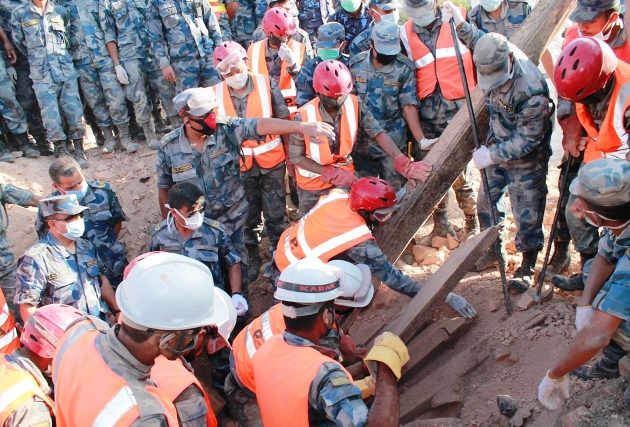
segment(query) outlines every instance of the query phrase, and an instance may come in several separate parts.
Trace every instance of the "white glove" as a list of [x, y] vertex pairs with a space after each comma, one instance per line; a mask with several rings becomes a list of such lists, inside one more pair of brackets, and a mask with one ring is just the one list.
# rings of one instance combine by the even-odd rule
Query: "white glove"
[[551, 379], [549, 376], [549, 371], [538, 385], [538, 399], [543, 406], [550, 410], [554, 410], [563, 404], [564, 401], [570, 397], [568, 374], [559, 379]]
[[447, 296], [444, 302], [455, 311], [459, 314], [465, 318], [473, 318], [477, 316], [477, 313], [473, 306], [464, 298], [456, 294], [451, 292]]
[[442, 4], [441, 11], [442, 16], [441, 18], [443, 23], [448, 23], [452, 19], [456, 27], [460, 24], [464, 22], [464, 18], [459, 8], [450, 1], [447, 1]]
[[120, 64], [119, 64], [114, 67], [115, 68], [116, 76], [121, 85], [127, 85], [130, 83], [129, 80], [128, 75], [124, 67]]
[[591, 306], [584, 306], [576, 308], [575, 322], [576, 330], [579, 331], [589, 324], [591, 322], [594, 311]]
[[7, 73], [11, 79], [12, 83], [16, 83], [17, 79], [17, 73], [14, 67], [9, 67], [7, 68], [6, 69]]
[[491, 159], [490, 154], [490, 150], [485, 146], [482, 146], [473, 152], [473, 160], [476, 168], [482, 169], [487, 167], [495, 163]]
[[289, 45], [282, 43], [279, 48], [278, 53], [279, 57], [290, 67], [294, 66], [296, 64], [296, 60], [291, 49], [287, 46]]
[[248, 308], [248, 304], [244, 297], [240, 294], [233, 294], [231, 298], [235, 308], [238, 316], [242, 316], [243, 315], [247, 312]]
[[420, 141], [420, 149], [423, 150], [430, 150], [433, 145], [440, 139], [438, 138], [431, 139], [423, 138]]

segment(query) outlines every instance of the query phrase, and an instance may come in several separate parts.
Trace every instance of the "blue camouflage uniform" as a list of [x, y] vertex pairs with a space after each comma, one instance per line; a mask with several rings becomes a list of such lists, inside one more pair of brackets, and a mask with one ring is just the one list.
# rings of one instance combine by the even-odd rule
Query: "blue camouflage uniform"
[[[117, 195], [109, 182], [96, 180], [87, 180], [88, 188], [86, 195], [79, 200], [79, 204], [88, 208], [82, 213], [85, 225], [85, 231], [82, 237], [92, 243], [96, 249], [101, 265], [102, 274], [106, 276], [114, 288], [121, 282], [124, 270], [128, 263], [125, 248], [119, 240], [114, 229], [117, 224], [127, 220]], [[38, 211], [35, 228], [41, 238], [46, 234], [44, 219], [40, 208]], [[57, 196], [62, 193], [56, 191], [47, 197]]]
[[177, 79], [176, 88], [177, 93], [189, 88], [212, 86], [220, 81], [220, 77], [212, 65], [212, 54], [215, 46], [221, 43], [222, 37], [217, 20], [208, 2], [200, 0], [187, 1], [181, 0], [149, 0], [146, 18], [150, 44], [160, 69], [172, 66]]
[[227, 267], [239, 263], [241, 259], [232, 244], [223, 225], [219, 222], [206, 217], [201, 227], [193, 231], [188, 239], [184, 240], [173, 224], [168, 225], [173, 219], [165, 219], [155, 226], [152, 232], [149, 250], [171, 252], [186, 256], [199, 261], [206, 265], [211, 271], [214, 281], [214, 285], [230, 293], [230, 289], [226, 287], [224, 276]]
[[372, 18], [368, 12], [368, 8], [362, 3], [360, 13], [357, 17], [350, 15], [345, 9], [340, 8], [329, 17], [328, 22], [337, 22], [343, 25], [345, 29], [345, 46], [342, 52], [348, 54], [352, 40], [357, 36], [369, 28], [372, 22]]
[[2, 205], [0, 209], [0, 287], [6, 298], [8, 305], [15, 314], [16, 312], [13, 302], [15, 291], [15, 272], [16, 268], [14, 255], [10, 249], [10, 245], [6, 232], [9, 225], [9, 220], [5, 208], [5, 204], [16, 204], [25, 207], [29, 206], [33, 198], [33, 193], [9, 184], [0, 184], [0, 202]]
[[[0, 113], [8, 129], [11, 134], [22, 134], [28, 131], [26, 117], [23, 108], [17, 99], [13, 82], [7, 71], [7, 65], [3, 59], [0, 59]], [[12, 67], [9, 62], [8, 67]]]
[[48, 232], [44, 237], [28, 249], [19, 260], [17, 272], [15, 303], [37, 306], [52, 304], [64, 304], [72, 306], [91, 315], [100, 317], [109, 310], [101, 300], [100, 279], [101, 271], [95, 248], [89, 241], [82, 239], [76, 239], [76, 253], [72, 254]]
[[350, 44], [348, 51], [350, 59], [351, 59], [356, 55], [364, 51], [369, 50], [369, 42], [371, 39], [371, 35], [374, 24], [375, 23], [371, 23], [367, 28], [356, 36], [355, 37]]
[[[252, 41], [252, 37], [255, 29], [259, 26], [260, 20], [256, 12], [256, 0], [239, 0], [238, 2], [239, 6], [234, 17], [230, 22], [231, 35], [233, 40], [241, 44], [246, 49]], [[228, 5], [236, 0], [226, 0], [226, 5]]]
[[[531, 11], [528, 1], [512, 0], [503, 0], [501, 6], [501, 14], [499, 18], [495, 20], [479, 5], [472, 8], [467, 17], [468, 23], [473, 24], [480, 30], [486, 33], [491, 32], [495, 32], [503, 35], [509, 39], [521, 26]], [[458, 29], [458, 33], [464, 29], [463, 26]]]
[[335, 6], [333, 0], [300, 0], [298, 10], [299, 27], [305, 31], [309, 36], [312, 42], [316, 44], [317, 38], [317, 31], [320, 26], [327, 22], [329, 18], [335, 11]]
[[[48, 142], [65, 141], [67, 137], [74, 140], [83, 138], [84, 132], [82, 121], [83, 114], [77, 79], [77, 75], [69, 48], [70, 42], [68, 33], [70, 17], [66, 9], [48, 1], [42, 15], [30, 2], [19, 7], [13, 12], [11, 22], [11, 33], [15, 47], [28, 59], [33, 89], [38, 100]], [[63, 125], [64, 121], [68, 129], [68, 136], [64, 131]]]

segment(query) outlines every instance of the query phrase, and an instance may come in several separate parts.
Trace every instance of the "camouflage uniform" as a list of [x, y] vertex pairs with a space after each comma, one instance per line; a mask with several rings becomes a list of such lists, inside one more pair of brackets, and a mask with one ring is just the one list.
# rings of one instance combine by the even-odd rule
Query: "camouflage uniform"
[[221, 82], [219, 76], [212, 64], [212, 54], [215, 46], [222, 42], [221, 34], [217, 20], [208, 3], [200, 0], [189, 1], [177, 0], [149, 0], [146, 19], [151, 47], [161, 70], [171, 65], [176, 75], [176, 90], [177, 94], [188, 88], [205, 87]]
[[346, 44], [343, 53], [348, 54], [350, 46], [354, 38], [366, 30], [372, 24], [372, 18], [368, 13], [368, 9], [363, 3], [361, 6], [361, 12], [358, 17], [351, 16], [347, 11], [342, 8], [340, 8], [330, 16], [328, 22], [337, 22], [343, 25], [345, 29], [345, 38]]
[[299, 27], [307, 33], [313, 43], [317, 43], [317, 31], [319, 27], [328, 21], [330, 15], [334, 14], [335, 6], [333, 0], [300, 0], [298, 10]]
[[[239, 6], [234, 17], [230, 22], [231, 33], [233, 40], [241, 44], [246, 49], [252, 41], [252, 38], [254, 31], [258, 26], [260, 22], [256, 12], [256, 0], [240, 0], [238, 2]], [[236, 0], [226, 0], [226, 5], [228, 5]]]
[[[532, 10], [527, 0], [504, 0], [501, 6], [501, 16], [495, 20], [479, 5], [472, 8], [467, 17], [468, 23], [473, 24], [480, 30], [486, 33], [493, 32], [501, 34], [509, 39], [521, 26]], [[468, 25], [464, 24], [458, 29], [458, 35], [461, 37], [462, 32], [467, 30]]]
[[48, 1], [42, 16], [31, 2], [16, 9], [12, 16], [12, 36], [16, 49], [20, 50], [28, 59], [30, 67], [30, 76], [33, 82], [33, 87], [39, 104], [47, 138], [50, 142], [65, 141], [67, 136], [61, 124], [66, 123], [70, 139], [81, 139], [84, 135], [82, 120], [82, 109], [77, 80], [77, 76], [69, 50], [67, 30], [70, 18], [66, 10], [62, 7]]
[[[118, 196], [108, 181], [87, 180], [88, 190], [85, 196], [78, 202], [83, 206], [89, 208], [82, 213], [85, 224], [85, 231], [82, 237], [86, 239], [95, 246], [101, 264], [102, 274], [106, 276], [114, 288], [122, 281], [123, 272], [128, 263], [125, 248], [118, 238], [114, 229], [116, 225], [128, 219], [125, 214], [120, 203]], [[44, 220], [41, 209], [38, 210], [35, 227], [40, 237], [44, 236], [46, 232]], [[61, 194], [58, 190], [47, 197], [57, 196]]]
[[351, 59], [358, 54], [370, 49], [369, 43], [371, 39], [371, 35], [374, 24], [373, 22], [363, 31], [356, 36], [352, 41], [349, 46], [348, 51], [350, 59]]
[[7, 128], [11, 134], [22, 134], [28, 131], [25, 113], [17, 99], [14, 86], [10, 76], [7, 72], [7, 68], [5, 64], [4, 60], [0, 59], [0, 113], [6, 124]]
[[173, 224], [169, 225], [169, 219], [162, 221], [153, 228], [150, 244], [150, 251], [163, 251], [175, 253], [195, 259], [205, 264], [211, 271], [214, 281], [214, 285], [228, 292], [224, 278], [226, 268], [240, 262], [241, 259], [232, 244], [223, 225], [219, 222], [206, 217], [202, 226], [198, 229], [193, 231], [188, 239], [184, 240]]
[[33, 198], [33, 193], [19, 188], [9, 184], [0, 184], [0, 202], [2, 206], [0, 213], [0, 287], [6, 298], [8, 305], [14, 313], [18, 313], [13, 302], [15, 291], [15, 270], [16, 268], [14, 255], [10, 249], [10, 245], [6, 232], [9, 225], [9, 221], [4, 204], [15, 204], [26, 207], [28, 206]]
[[[311, 39], [309, 35], [305, 31], [300, 28], [298, 28], [296, 32], [290, 36], [290, 38], [305, 45], [304, 62], [314, 57]], [[252, 38], [252, 43], [268, 38], [260, 25], [254, 32]], [[278, 70], [278, 76], [279, 74], [279, 68]]]
[[[296, 101], [297, 106], [300, 107], [315, 98], [316, 94], [313, 88], [313, 77], [316, 66], [323, 61], [319, 56], [317, 56], [311, 59], [302, 66], [297, 76], [296, 91], [297, 94]], [[342, 54], [337, 60], [348, 66], [349, 64], [348, 57]]]

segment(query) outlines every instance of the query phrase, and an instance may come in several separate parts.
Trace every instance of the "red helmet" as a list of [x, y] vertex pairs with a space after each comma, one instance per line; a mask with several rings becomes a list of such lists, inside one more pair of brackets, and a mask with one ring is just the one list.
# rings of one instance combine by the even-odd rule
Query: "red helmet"
[[554, 68], [554, 82], [559, 96], [574, 102], [578, 102], [602, 89], [609, 80], [617, 66], [618, 60], [612, 49], [606, 43], [591, 37], [581, 37], [574, 40], [563, 49]]
[[232, 41], [225, 41], [220, 44], [214, 49], [213, 56], [213, 63], [216, 68], [218, 63], [222, 61], [232, 53], [236, 52], [241, 57], [239, 58], [245, 60], [249, 58], [246, 51], [239, 43]]
[[86, 316], [86, 313], [68, 305], [58, 304], [51, 304], [45, 306], [39, 307], [29, 318], [25, 324], [20, 340], [23, 345], [41, 357], [48, 359], [52, 359], [53, 355], [59, 344], [66, 330], [78, 320]]
[[263, 31], [268, 35], [272, 35], [279, 37], [290, 36], [296, 32], [297, 27], [293, 17], [285, 8], [275, 7], [268, 10], [264, 15], [262, 22]]
[[313, 87], [316, 93], [326, 96], [336, 98], [349, 94], [353, 87], [351, 74], [348, 68], [342, 63], [336, 60], [326, 60], [317, 65], [314, 71], [313, 82]]
[[388, 208], [394, 206], [397, 202], [396, 192], [390, 184], [380, 178], [372, 177], [367, 177], [357, 180], [352, 186], [350, 192], [350, 206], [353, 211], [357, 212], [361, 210], [372, 212], [378, 209]]

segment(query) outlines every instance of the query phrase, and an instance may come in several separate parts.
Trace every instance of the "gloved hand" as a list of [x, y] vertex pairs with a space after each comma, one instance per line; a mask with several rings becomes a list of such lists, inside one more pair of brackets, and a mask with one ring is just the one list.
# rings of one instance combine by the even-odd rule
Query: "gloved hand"
[[570, 397], [568, 374], [559, 379], [550, 379], [549, 370], [538, 386], [538, 399], [544, 407], [550, 410], [554, 410], [563, 404], [564, 401]]
[[444, 302], [455, 311], [459, 314], [465, 318], [473, 318], [477, 316], [477, 313], [473, 306], [464, 298], [456, 294], [451, 292], [447, 296]]
[[17, 73], [14, 67], [7, 67], [6, 69], [7, 73], [11, 79], [11, 81], [15, 84], [17, 81]]
[[347, 335], [341, 335], [339, 341], [339, 349], [343, 357], [344, 361], [352, 363], [364, 357], [367, 353], [367, 349], [358, 347], [354, 341], [350, 336], [346, 334]]
[[441, 8], [442, 22], [447, 23], [452, 19], [456, 27], [460, 24], [464, 22], [464, 18], [459, 8], [449, 1], [443, 3]]
[[114, 67], [115, 69], [116, 76], [121, 85], [126, 85], [130, 84], [128, 75], [125, 69], [122, 65], [123, 64], [119, 64]]
[[377, 374], [376, 369], [376, 362], [385, 363], [400, 380], [402, 367], [409, 361], [409, 354], [406, 346], [399, 337], [389, 332], [386, 332], [375, 338], [373, 347], [369, 351], [364, 360], [372, 377], [376, 378]]
[[358, 387], [361, 392], [361, 399], [365, 400], [366, 399], [374, 395], [376, 390], [376, 383], [372, 376], [368, 376], [363, 379], [354, 381], [353, 384]]
[[490, 156], [490, 150], [485, 146], [481, 146], [473, 152], [473, 160], [476, 168], [481, 169], [485, 168], [493, 164], [494, 164]]
[[357, 179], [354, 173], [344, 169], [330, 165], [322, 166], [321, 178], [324, 182], [329, 183], [337, 187], [351, 187], [352, 185]]
[[575, 323], [576, 329], [578, 332], [590, 323], [594, 312], [593, 307], [589, 306], [576, 307]]
[[558, 121], [563, 132], [562, 146], [565, 152], [574, 157], [578, 157], [580, 153], [578, 149], [580, 139], [583, 133], [583, 127], [576, 114], [573, 114]]
[[283, 43], [282, 45], [281, 43], [279, 50], [278, 49], [278, 54], [282, 61], [286, 62], [288, 67], [291, 67], [295, 65], [297, 61], [296, 60], [291, 50], [288, 46], [287, 44]]
[[423, 138], [420, 141], [420, 148], [423, 150], [430, 150], [433, 145], [440, 139], [438, 138], [431, 139]]
[[232, 301], [236, 310], [238, 316], [242, 316], [243, 315], [247, 312], [248, 308], [248, 304], [244, 297], [240, 294], [233, 294], [232, 297]]
[[397, 172], [409, 180], [411, 187], [415, 187], [415, 183], [414, 180], [418, 180], [423, 182], [426, 181], [433, 166], [422, 161], [412, 162], [408, 157], [403, 154], [399, 154], [394, 160], [394, 167]]

